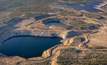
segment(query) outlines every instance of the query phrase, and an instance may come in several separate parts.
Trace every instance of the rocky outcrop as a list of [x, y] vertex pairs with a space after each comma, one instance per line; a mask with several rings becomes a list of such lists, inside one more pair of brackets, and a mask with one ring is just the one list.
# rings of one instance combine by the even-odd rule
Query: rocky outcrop
[[[9, 30], [11, 31], [6, 31], [0, 34], [0, 44], [2, 44], [2, 42], [12, 37], [16, 36], [25, 35], [38, 36], [52, 37], [60, 37], [64, 39], [65, 39], [70, 36], [73, 37], [71, 36], [79, 35], [79, 33], [86, 33], [89, 31], [75, 31], [75, 32], [70, 30], [66, 31], [67, 30], [63, 31], [51, 31], [47, 30], [49, 31], [44, 30], [46, 31], [42, 30], [35, 30], [31, 31], [30, 29], [30, 31], [26, 30]], [[42, 59], [43, 60], [45, 58], [51, 57], [52, 55], [53, 48], [54, 49], [59, 46], [57, 45], [43, 52], [41, 60]], [[18, 58], [18, 60], [17, 61], [17, 62], [12, 61], [14, 60], [7, 60], [0, 62], [3, 63], [8, 62], [8, 65], [11, 64], [9, 65], [13, 65], [17, 63], [18, 62], [24, 61], [26, 60], [20, 57], [19, 58], [18, 57], [11, 57], [13, 58], [7, 57], [5, 57], [11, 59], [16, 58], [17, 59]], [[64, 45], [70, 45], [70, 43], [74, 42], [71, 40], [73, 39], [70, 40], [65, 42]], [[30, 59], [33, 60], [35, 60], [35, 58]], [[1, 55], [5, 56], [3, 54]], [[4, 57], [2, 58], [5, 59]], [[2, 59], [1, 57], [0, 59]]]
[[28, 35], [35, 36], [48, 37], [61, 37], [63, 39], [69, 38], [74, 36], [77, 35], [81, 35], [81, 33], [86, 33], [91, 32], [93, 31], [65, 31], [67, 30], [63, 31], [40, 31], [36, 30], [32, 31], [22, 30], [11, 30], [9, 31], [5, 31], [4, 33], [0, 34], [0, 44], [2, 44], [2, 42], [10, 38], [15, 36]]
[[66, 39], [66, 35], [62, 33], [53, 31], [27, 31], [25, 30], [15, 31], [11, 30], [13, 31], [7, 31], [1, 34], [0, 37], [0, 44], [2, 44], [2, 42], [12, 37], [16, 36], [27, 35], [36, 36], [49, 37], [60, 37], [64, 39], [65, 37]]
[[50, 56], [51, 55], [50, 51], [51, 53], [51, 49], [47, 49], [49, 50], [44, 51], [42, 55], [42, 57], [46, 58]]
[[[45, 37], [43, 36], [48, 37], [60, 37], [64, 39], [68, 38], [69, 37], [75, 36], [76, 35], [80, 35], [80, 33], [86, 33], [89, 31], [74, 31], [76, 32], [69, 30], [62, 31], [64, 30], [60, 31], [52, 30], [9, 30], [8, 32], [8, 30], [0, 34], [0, 44], [4, 43], [2, 42], [12, 37], [16, 36], [20, 36], [23, 35], [21, 36], [26, 35], [36, 36], [40, 36]], [[50, 57], [52, 54], [52, 50], [56, 48], [58, 46], [55, 46], [43, 52], [42, 57], [45, 58]], [[69, 45], [72, 41], [71, 39], [69, 42], [68, 40], [65, 44], [65, 45], [68, 44]], [[3, 57], [5, 55], [1, 54], [0, 55], [1, 56]], [[21, 57], [20, 59], [22, 59]], [[9, 60], [9, 62], [10, 62], [10, 61]]]
[[42, 55], [42, 57], [47, 58], [51, 56], [52, 54], [52, 50], [59, 46], [59, 45], [60, 44], [56, 45], [47, 50], [44, 51]]
[[43, 24], [46, 24], [53, 21], [60, 21], [60, 19], [56, 18], [49, 18], [42, 21]]
[[80, 48], [86, 48], [88, 46], [86, 44], [89, 42], [88, 37], [89, 34], [86, 34], [84, 35], [85, 41], [80, 44], [79, 47]]
[[80, 36], [76, 36], [72, 38], [71, 38], [64, 42], [63, 41], [63, 45], [68, 45], [75, 46], [79, 46], [79, 44], [80, 44], [82, 40]]
[[63, 41], [63, 45], [69, 45], [74, 42], [74, 37], [64, 42]]

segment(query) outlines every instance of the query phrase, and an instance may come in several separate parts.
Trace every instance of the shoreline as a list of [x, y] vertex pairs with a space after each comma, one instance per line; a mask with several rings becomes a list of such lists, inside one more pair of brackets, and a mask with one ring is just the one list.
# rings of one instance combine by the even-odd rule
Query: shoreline
[[107, 1], [103, 1], [103, 3], [98, 4], [100, 5], [95, 5], [95, 7], [94, 8], [99, 10], [106, 11], [101, 8], [101, 7], [105, 6], [107, 3]]
[[[102, 7], [104, 6], [107, 5], [107, 1], [101, 1], [103, 2], [98, 4], [100, 5], [94, 5], [93, 9], [94, 8], [102, 11], [106, 11], [101, 8]], [[50, 5], [52, 6], [50, 7], [59, 7], [64, 8], [64, 7], [59, 5], [57, 6]], [[84, 6], [84, 4], [83, 4], [79, 6]], [[70, 8], [70, 9], [74, 9], [75, 10], [74, 8]], [[65, 4], [64, 6], [66, 6]], [[85, 9], [84, 11], [86, 11]], [[88, 11], [87, 10], [87, 12], [88, 12]]]

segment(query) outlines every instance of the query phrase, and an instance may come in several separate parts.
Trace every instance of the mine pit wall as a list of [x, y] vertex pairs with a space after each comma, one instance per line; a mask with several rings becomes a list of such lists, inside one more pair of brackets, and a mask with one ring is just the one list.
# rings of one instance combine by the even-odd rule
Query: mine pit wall
[[58, 32], [50, 31], [52, 32], [45, 32], [31, 31], [8, 31], [4, 32], [4, 33], [0, 35], [0, 46], [3, 42], [4, 41], [12, 37], [16, 36], [20, 36], [23, 35], [21, 36], [26, 35], [36, 36], [47, 37], [62, 37], [60, 38], [65, 39], [66, 38], [66, 34]]
[[[21, 36], [26, 35], [36, 36], [47, 37], [62, 37], [60, 38], [65, 39], [67, 34], [68, 33], [63, 32], [51, 31], [27, 31], [25, 30], [21, 31], [23, 30], [16, 31], [10, 30], [12, 31], [7, 31], [3, 32], [0, 36], [0, 47], [2, 43], [8, 39], [15, 36], [19, 36], [23, 35]], [[53, 47], [44, 51], [42, 55], [42, 57], [47, 58], [51, 56], [52, 54], [52, 50], [58, 46], [59, 45], [57, 45]], [[6, 56], [3, 54], [2, 54], [2, 55]], [[1, 54], [0, 53], [0, 55], [1, 55]]]
[[47, 19], [40, 22], [44, 24], [45, 24], [49, 23], [53, 21], [60, 21], [60, 19], [52, 18]]
[[[58, 32], [58, 31], [27, 31], [27, 30], [18, 30], [18, 31], [7, 31], [3, 33], [0, 35], [0, 46], [1, 44], [8, 39], [15, 36], [21, 36], [22, 35], [23, 36], [23, 35], [31, 35], [31, 36], [41, 36], [41, 37], [61, 37], [62, 39], [66, 39], [67, 37], [68, 36], [71, 35], [71, 36], [76, 34], [76, 35], [79, 35], [79, 33], [76, 33], [76, 32], [80, 32], [80, 31], [76, 31], [76, 32], [71, 32], [71, 31], [60, 32], [62, 31]], [[49, 49], [48, 49], [43, 52], [42, 57], [47, 58], [50, 57], [52, 55], [52, 50], [57, 47], [58, 45], [55, 46]], [[89, 31], [84, 31], [84, 33], [90, 32]], [[82, 33], [83, 31], [81, 31]], [[71, 35], [71, 34], [73, 34]]]
[[81, 35], [83, 33], [89, 33], [93, 31], [86, 31], [88, 30], [84, 31], [66, 31], [68, 32], [64, 31], [66, 32], [60, 31], [36, 31], [38, 30], [34, 31], [20, 30], [15, 31], [17, 30], [14, 31], [12, 30], [10, 31], [6, 31], [1, 34], [0, 35], [0, 46], [3, 42], [4, 41], [12, 37], [17, 36], [29, 35], [34, 36], [48, 37], [61, 37], [63, 39], [70, 38], [76, 35]]

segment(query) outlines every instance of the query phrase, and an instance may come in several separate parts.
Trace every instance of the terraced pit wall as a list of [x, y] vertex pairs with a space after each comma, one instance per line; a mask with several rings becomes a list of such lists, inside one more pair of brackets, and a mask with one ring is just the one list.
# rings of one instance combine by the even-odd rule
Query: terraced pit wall
[[45, 32], [41, 31], [30, 31], [22, 30], [24, 31], [21, 30], [19, 31], [6, 31], [0, 35], [0, 44], [1, 46], [2, 42], [12, 37], [17, 36], [21, 36], [26, 35], [35, 36], [48, 37], [60, 37], [64, 39], [66, 38], [66, 34], [60, 32], [50, 31], [43, 31]]

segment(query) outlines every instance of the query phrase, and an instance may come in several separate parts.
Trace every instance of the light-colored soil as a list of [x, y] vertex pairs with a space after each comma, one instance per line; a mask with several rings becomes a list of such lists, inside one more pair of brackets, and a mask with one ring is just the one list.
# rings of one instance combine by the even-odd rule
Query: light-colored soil
[[[34, 18], [30, 18], [24, 19], [22, 17], [21, 21], [20, 18], [17, 20], [13, 20], [6, 26], [0, 29], [0, 34], [3, 33], [5, 33], [6, 30], [20, 30], [35, 31], [35, 30], [38, 31], [47, 33], [50, 32], [50, 34], [53, 30], [55, 34], [56, 33], [62, 34], [62, 33], [66, 35], [70, 32], [73, 31], [77, 32], [81, 32], [82, 33], [84, 31], [86, 31], [86, 32], [89, 31], [89, 30], [63, 30], [64, 29], [59, 30], [58, 28], [56, 29], [50, 29], [48, 25], [47, 27], [46, 25], [42, 23], [42, 21], [47, 19], [49, 18], [45, 18], [37, 21], [36, 22]], [[4, 56], [0, 57], [0, 61], [1, 65], [13, 65], [17, 63], [18, 62], [20, 62], [20, 65], [25, 65], [23, 64], [31, 63], [36, 62], [34, 63], [38, 62], [42, 62], [42, 61], [47, 59], [48, 60], [52, 60], [51, 63], [53, 65], [59, 65], [55, 62], [57, 62], [57, 58], [60, 54], [60, 49], [71, 47], [69, 48], [75, 48], [81, 50], [90, 50], [86, 48], [81, 48], [81, 45], [80, 47], [78, 46], [70, 46], [70, 43], [68, 46], [64, 45], [60, 45], [57, 47], [51, 50], [51, 56], [49, 58], [37, 57], [27, 59], [27, 60], [23, 58], [19, 57], [15, 56], [17, 57], [10, 57]], [[87, 34], [85, 34], [87, 35], [83, 37], [85, 37], [85, 41], [82, 43], [80, 44], [84, 44], [87, 43], [87, 45], [94, 46], [92, 45], [98, 46], [102, 46], [107, 47], [107, 29], [105, 24], [103, 28], [102, 26], [99, 30], [98, 28], [98, 32], [91, 34], [93, 33], [89, 33], [88, 37]], [[64, 16], [58, 15], [57, 16], [49, 17], [50, 18], [59, 18], [59, 19], [63, 18], [61, 19], [66, 18], [70, 18], [68, 19], [73, 18], [88, 18], [84, 16], [82, 17], [68, 16]], [[65, 38], [63, 41], [63, 42], [71, 38], [73, 38], [71, 37], [69, 38]], [[101, 7], [102, 5], [106, 5], [104, 4], [102, 4], [96, 7]], [[11, 14], [9, 13], [5, 14], [7, 15]], [[91, 31], [93, 32], [95, 30], [90, 30]], [[81, 35], [84, 35], [85, 33], [85, 32], [84, 33]], [[70, 34], [72, 34], [71, 32]]]
[[35, 19], [34, 18], [30, 18], [26, 20], [22, 20], [22, 22], [20, 22], [13, 27], [16, 27], [16, 30], [26, 30], [28, 26], [34, 24], [35, 23]]
[[89, 39], [90, 41], [88, 44], [90, 45], [101, 46], [107, 47], [107, 31], [105, 30], [99, 30], [98, 33], [92, 34], [89, 35]]

